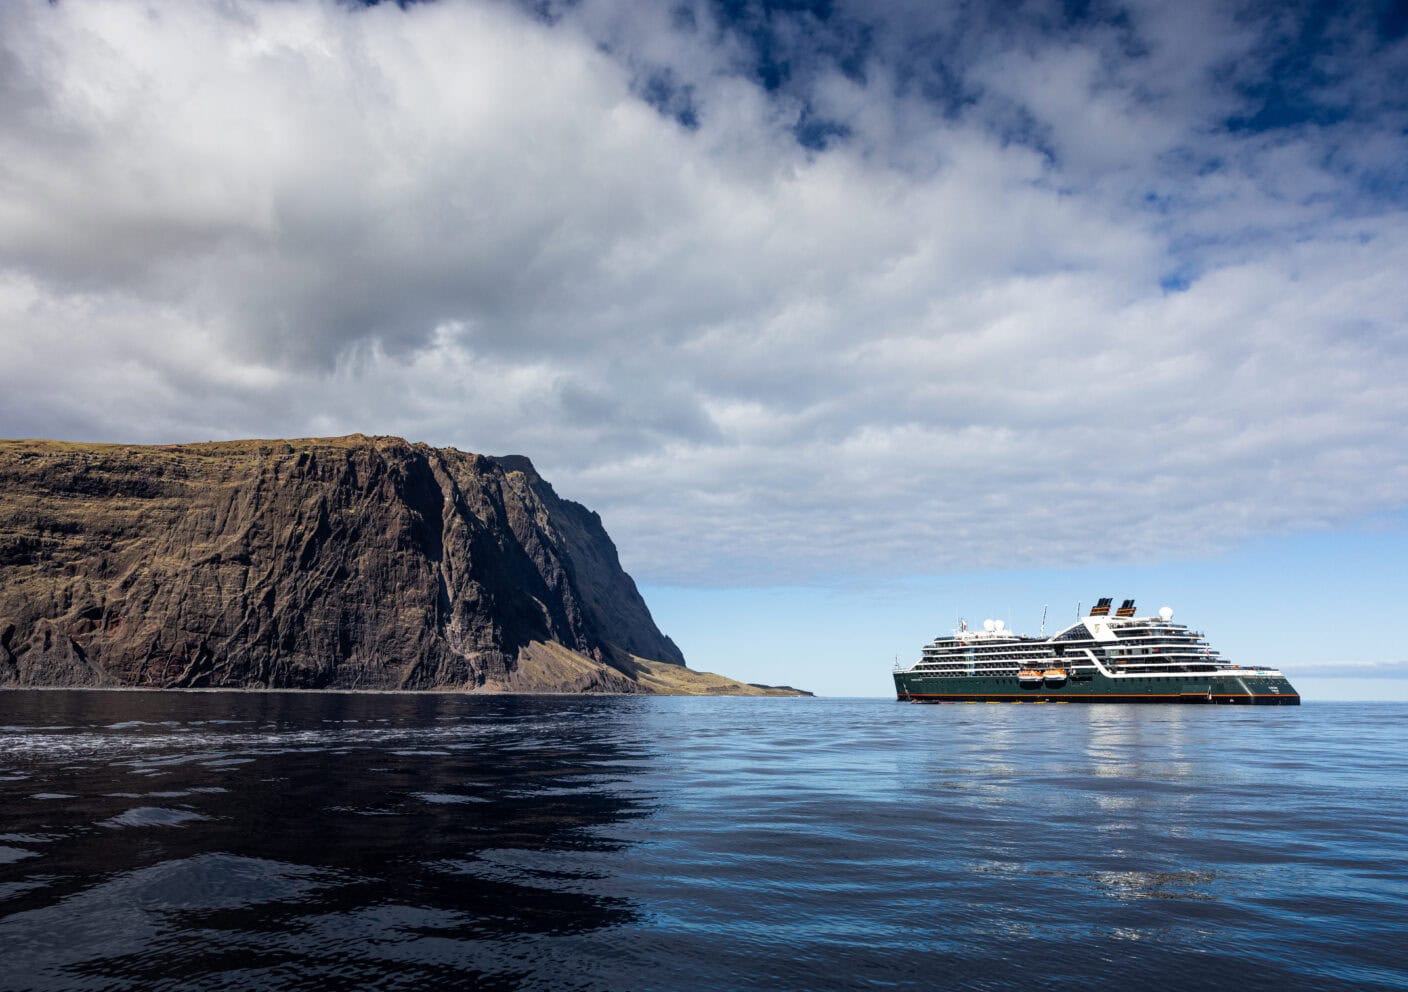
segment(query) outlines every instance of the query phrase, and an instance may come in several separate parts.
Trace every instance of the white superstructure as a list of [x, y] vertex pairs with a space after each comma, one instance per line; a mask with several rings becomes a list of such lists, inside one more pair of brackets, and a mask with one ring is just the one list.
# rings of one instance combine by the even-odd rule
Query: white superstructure
[[1109, 599], [1102, 599], [1090, 613], [1048, 638], [1015, 635], [1001, 620], [986, 620], [980, 630], [971, 630], [963, 620], [951, 636], [941, 636], [923, 648], [921, 660], [905, 671], [913, 676], [968, 678], [976, 676], [1018, 680], [1024, 670], [1059, 668], [1075, 682], [1086, 681], [1095, 673], [1114, 680], [1169, 678], [1186, 679], [1188, 675], [1219, 674], [1262, 678], [1283, 676], [1278, 669], [1244, 668], [1228, 661], [1210, 646], [1202, 633], [1173, 622], [1173, 612], [1168, 606], [1149, 616], [1134, 616], [1134, 600], [1128, 600], [1112, 614]]

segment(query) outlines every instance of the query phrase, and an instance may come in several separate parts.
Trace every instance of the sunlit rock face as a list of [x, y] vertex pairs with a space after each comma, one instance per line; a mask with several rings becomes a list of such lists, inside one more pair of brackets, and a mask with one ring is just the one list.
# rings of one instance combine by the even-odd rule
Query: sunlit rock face
[[410, 443], [396, 437], [354, 437], [145, 447], [30, 441], [0, 442], [0, 685], [397, 689], [457, 688], [486, 691], [691, 691], [682, 653], [657, 627], [595, 512], [558, 496], [524, 457], [496, 458]]

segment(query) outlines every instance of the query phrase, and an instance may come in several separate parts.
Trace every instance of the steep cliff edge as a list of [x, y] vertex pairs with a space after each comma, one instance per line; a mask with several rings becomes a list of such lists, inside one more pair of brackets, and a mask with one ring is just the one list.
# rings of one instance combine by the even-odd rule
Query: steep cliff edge
[[677, 647], [659, 631], [596, 514], [558, 496], [524, 457], [493, 458], [387, 438], [347, 438], [151, 446], [94, 445], [36, 441], [0, 441], [0, 685], [320, 688], [583, 692], [761, 692], [755, 687], [688, 670]]

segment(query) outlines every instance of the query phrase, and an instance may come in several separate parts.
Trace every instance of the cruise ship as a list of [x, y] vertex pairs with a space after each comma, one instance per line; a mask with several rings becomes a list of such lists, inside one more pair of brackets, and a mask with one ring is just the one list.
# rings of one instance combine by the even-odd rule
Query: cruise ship
[[1298, 705], [1301, 698], [1280, 670], [1233, 665], [1211, 648], [1202, 634], [1173, 621], [1173, 610], [1165, 605], [1153, 616], [1137, 616], [1133, 599], [1112, 610], [1112, 598], [1101, 598], [1086, 616], [1050, 637], [1022, 636], [1009, 631], [1002, 620], [985, 620], [979, 630], [970, 630], [963, 620], [952, 636], [938, 638], [924, 648], [921, 659], [910, 668], [895, 668], [894, 679], [898, 700], [913, 702], [1161, 702]]

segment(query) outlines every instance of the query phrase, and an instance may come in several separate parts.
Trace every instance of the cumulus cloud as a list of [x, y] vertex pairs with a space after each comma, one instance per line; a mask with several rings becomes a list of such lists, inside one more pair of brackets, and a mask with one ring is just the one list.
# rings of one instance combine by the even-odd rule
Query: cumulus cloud
[[599, 508], [637, 575], [656, 580], [747, 584], [868, 571], [890, 574], [1198, 553], [1257, 535], [1334, 525], [1401, 506], [1407, 489], [1408, 215], [1401, 175], [1408, 111], [1391, 84], [1408, 64], [1408, 43], [1353, 8], [1311, 30], [1309, 15], [1230, 10], [1220, 3], [1095, 5], [1081, 18], [1052, 5], [837, 5], [818, 13], [693, 5], [434, 3], [399, 6], [245, 1], [174, 5], [66, 2], [6, 4], [0, 21], [0, 434], [153, 441], [368, 431], [531, 457], [563, 493]]

